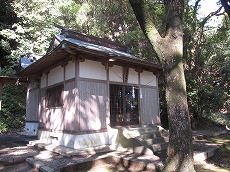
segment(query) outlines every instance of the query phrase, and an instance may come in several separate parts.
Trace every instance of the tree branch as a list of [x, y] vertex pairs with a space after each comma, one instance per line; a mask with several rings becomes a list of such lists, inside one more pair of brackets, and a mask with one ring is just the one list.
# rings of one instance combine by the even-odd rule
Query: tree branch
[[228, 14], [230, 20], [230, 0], [220, 0], [222, 5], [224, 8], [226, 13]]
[[196, 44], [199, 45], [201, 43], [204, 30], [204, 26], [206, 23], [211, 17], [220, 15], [222, 13], [219, 13], [223, 7], [222, 5], [218, 10], [215, 11], [208, 14], [203, 20], [200, 25], [200, 27], [198, 37]]
[[144, 0], [129, 0], [129, 2], [133, 10], [137, 20], [138, 21], [141, 28], [146, 36], [147, 37], [157, 53], [160, 49], [160, 45], [159, 45], [162, 39], [162, 38], [160, 35], [147, 10], [146, 5], [144, 2]]
[[216, 16], [217, 16], [219, 12], [220, 12], [223, 7], [222, 5], [218, 10], [215, 11], [208, 14], [209, 15], [205, 17], [201, 23], [203, 27], [205, 24], [211, 17]]
[[194, 8], [195, 9], [197, 10], [198, 8], [198, 6], [201, 0], [197, 0], [195, 3]]

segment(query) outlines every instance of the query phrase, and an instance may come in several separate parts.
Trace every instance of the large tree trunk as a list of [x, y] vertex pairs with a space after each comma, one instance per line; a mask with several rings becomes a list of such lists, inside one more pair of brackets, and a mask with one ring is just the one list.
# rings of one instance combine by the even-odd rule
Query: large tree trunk
[[165, 65], [164, 70], [165, 68], [166, 84], [166, 96], [168, 112], [169, 126], [169, 140], [167, 166], [165, 167], [165, 171], [179, 171], [183, 172], [190, 171], [188, 172], [194, 171], [193, 162], [193, 149], [189, 115], [188, 110], [186, 92], [186, 85], [184, 75], [183, 64], [179, 55], [174, 54], [174, 58], [171, 59], [171, 63]]
[[168, 157], [167, 164], [164, 170], [168, 172], [174, 171], [189, 172], [194, 171], [193, 160], [193, 151], [190, 121], [187, 102], [186, 87], [182, 58], [183, 58], [183, 41], [182, 20], [182, 16], [184, 8], [184, 0], [169, 0], [165, 1], [166, 15], [166, 30], [165, 37], [161, 37], [148, 13], [144, 0], [129, 0], [138, 21], [144, 33], [149, 40], [157, 54], [158, 58], [163, 66], [166, 83], [166, 96], [168, 113], [169, 125], [169, 136]]

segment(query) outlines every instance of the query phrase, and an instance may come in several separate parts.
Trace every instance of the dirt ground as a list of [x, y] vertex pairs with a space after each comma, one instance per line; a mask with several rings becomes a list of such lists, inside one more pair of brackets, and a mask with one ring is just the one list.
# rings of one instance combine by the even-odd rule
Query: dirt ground
[[[19, 155], [21, 156], [25, 154], [27, 157], [39, 153], [39, 151], [36, 147], [26, 146], [29, 142], [31, 140], [37, 139], [35, 137], [31, 137], [21, 136], [14, 133], [10, 134], [4, 135], [0, 135], [0, 171], [3, 172], [25, 172], [23, 171], [32, 172], [37, 170], [33, 168], [23, 159], [16, 164], [12, 163], [13, 164], [4, 164], [4, 161], [5, 162], [3, 158], [6, 153], [10, 154], [17, 153], [13, 156], [17, 156]], [[225, 146], [217, 151], [213, 157], [205, 161], [198, 163], [195, 164], [195, 168], [197, 172], [209, 172], [207, 171], [213, 172], [215, 171], [226, 172], [230, 171], [230, 132], [229, 130], [226, 134], [218, 136], [212, 137], [209, 136], [204, 138], [199, 138], [195, 141], [203, 142], [216, 143], [221, 143], [225, 145]], [[95, 166], [88, 170], [87, 171], [95, 172], [96, 171], [109, 171], [107, 172], [116, 171], [128, 171], [122, 168], [118, 169], [114, 169], [113, 165], [109, 164], [101, 164], [103, 165], [98, 164], [98, 166]], [[211, 132], [213, 131], [208, 131]]]
[[[25, 163], [25, 159], [21, 159], [23, 160], [18, 162], [20, 163], [14, 165], [12, 162], [12, 164], [8, 164], [4, 163], [8, 160], [5, 159], [8, 158], [4, 155], [7, 154], [14, 156], [13, 153], [15, 152], [19, 155], [15, 155], [15, 156], [19, 156], [24, 150], [25, 154], [28, 154], [28, 150], [29, 150], [32, 148], [27, 146], [28, 142], [37, 138], [35, 137], [30, 137], [22, 136], [15, 133], [17, 132], [11, 132], [11, 133], [0, 135], [0, 171], [3, 172], [33, 172], [34, 170], [26, 161]], [[35, 149], [36, 148], [34, 148], [31, 149]], [[10, 158], [10, 156], [7, 157]]]

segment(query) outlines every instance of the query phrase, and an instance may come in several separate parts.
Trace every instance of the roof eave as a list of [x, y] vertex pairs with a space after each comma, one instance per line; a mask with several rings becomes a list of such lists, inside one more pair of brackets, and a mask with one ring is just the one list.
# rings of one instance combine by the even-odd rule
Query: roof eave
[[[46, 54], [41, 58], [23, 70], [17, 74], [17, 76], [24, 77], [26, 77], [40, 73], [44, 73], [43, 72], [47, 66], [45, 62], [52, 61], [56, 63], [61, 60], [71, 60], [67, 58], [66, 59], [66, 55], [60, 55], [60, 53], [65, 53], [71, 55], [71, 54], [67, 52], [63, 46], [65, 44], [66, 44], [72, 49], [77, 52], [81, 52], [83, 54], [87, 54], [94, 55], [98, 57], [105, 58], [105, 60], [109, 60], [111, 57], [116, 60], [119, 61], [132, 64], [138, 65], [140, 68], [143, 67], [150, 69], [153, 71], [162, 71], [162, 69], [160, 65], [154, 64], [141, 59], [127, 57], [129, 56], [113, 54], [101, 51], [97, 51], [89, 49], [85, 48], [87, 47], [82, 47], [70, 42], [63, 40], [56, 48]], [[53, 59], [59, 52], [60, 57], [57, 59], [58, 58]], [[40, 67], [43, 66], [45, 67]]]

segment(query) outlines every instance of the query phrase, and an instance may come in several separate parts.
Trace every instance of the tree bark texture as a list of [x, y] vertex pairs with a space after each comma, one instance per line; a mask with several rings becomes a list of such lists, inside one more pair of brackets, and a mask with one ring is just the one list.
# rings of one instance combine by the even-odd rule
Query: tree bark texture
[[168, 113], [169, 125], [169, 138], [168, 155], [167, 164], [164, 170], [165, 171], [169, 172], [173, 171], [188, 172], [194, 171], [193, 160], [193, 155], [192, 134], [188, 109], [187, 101], [186, 88], [186, 84], [184, 75], [183, 62], [182, 60], [183, 56], [183, 39], [182, 22], [182, 18], [184, 7], [184, 0], [165, 0], [166, 16], [166, 30], [165, 37], [161, 37], [154, 24], [154, 22], [148, 14], [148, 11], [144, 0], [129, 0], [138, 21], [144, 33], [149, 40], [157, 54], [158, 58], [163, 66], [166, 83], [166, 96]]

